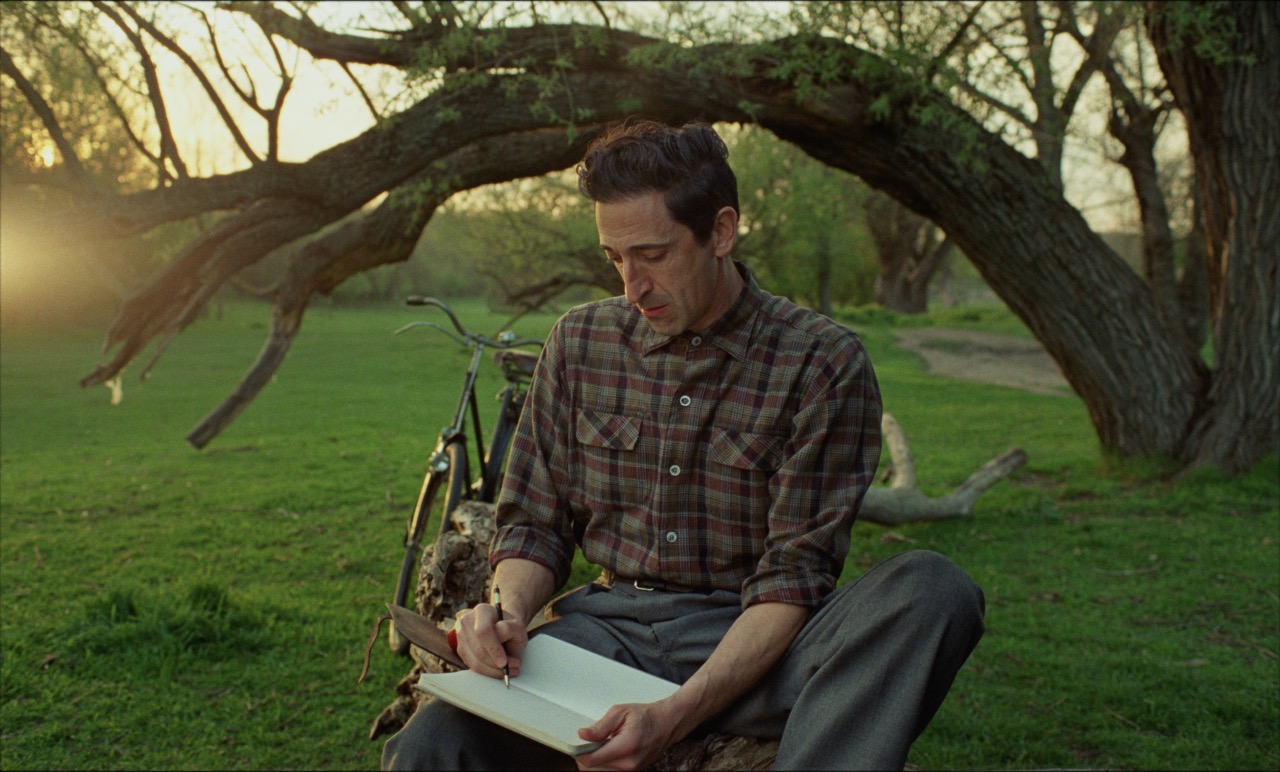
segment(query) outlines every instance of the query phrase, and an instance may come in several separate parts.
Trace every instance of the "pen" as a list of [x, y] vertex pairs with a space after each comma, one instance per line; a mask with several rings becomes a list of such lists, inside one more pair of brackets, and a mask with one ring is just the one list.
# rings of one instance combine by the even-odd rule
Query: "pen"
[[[498, 621], [502, 621], [503, 615], [500, 592], [499, 588], [495, 585], [493, 594], [493, 598], [498, 617]], [[503, 678], [506, 688], [510, 689], [509, 674], [509, 666], [503, 665]]]

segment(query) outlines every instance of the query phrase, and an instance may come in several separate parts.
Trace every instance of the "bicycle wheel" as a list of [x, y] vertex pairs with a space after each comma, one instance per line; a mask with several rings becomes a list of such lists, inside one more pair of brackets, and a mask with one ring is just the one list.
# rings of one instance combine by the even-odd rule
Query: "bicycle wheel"
[[[448, 464], [445, 470], [430, 470], [425, 478], [406, 539], [406, 550], [399, 573], [393, 601], [396, 605], [407, 606], [411, 588], [415, 586], [418, 579], [419, 556], [423, 545], [421, 541], [427, 529], [429, 518], [443, 486], [444, 492], [439, 533], [443, 533], [448, 528], [452, 512], [465, 497], [468, 486], [469, 467], [465, 443], [454, 440], [446, 445], [445, 454]], [[388, 640], [391, 650], [398, 655], [408, 655], [409, 641], [401, 636], [393, 621], [389, 624]]]

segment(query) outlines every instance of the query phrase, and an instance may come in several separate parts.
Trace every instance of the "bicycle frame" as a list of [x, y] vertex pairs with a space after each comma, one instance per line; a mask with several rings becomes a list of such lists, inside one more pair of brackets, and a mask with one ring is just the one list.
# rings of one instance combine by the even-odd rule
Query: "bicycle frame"
[[[486, 349], [507, 349], [530, 344], [542, 345], [540, 340], [516, 338], [512, 333], [502, 333], [496, 339], [467, 331], [447, 304], [433, 298], [412, 297], [407, 301], [412, 305], [431, 305], [444, 310], [457, 330], [457, 335], [432, 321], [417, 321], [401, 327], [395, 335], [420, 326], [432, 327], [473, 350], [452, 421], [441, 430], [435, 449], [428, 458], [426, 474], [405, 533], [405, 550], [393, 600], [396, 605], [404, 606], [414, 571], [418, 564], [424, 534], [441, 486], [448, 484], [437, 540], [451, 527], [450, 516], [454, 507], [464, 499], [476, 499], [491, 503], [496, 495], [507, 451], [523, 402], [523, 380], [527, 373], [504, 363], [503, 370], [507, 385], [500, 394], [500, 408], [488, 454], [484, 446], [479, 407], [475, 389], [481, 360]], [[481, 477], [472, 485], [470, 481], [466, 426], [468, 412], [472, 421]], [[402, 654], [407, 652], [407, 642], [399, 637], [393, 623], [390, 638], [393, 651]]]

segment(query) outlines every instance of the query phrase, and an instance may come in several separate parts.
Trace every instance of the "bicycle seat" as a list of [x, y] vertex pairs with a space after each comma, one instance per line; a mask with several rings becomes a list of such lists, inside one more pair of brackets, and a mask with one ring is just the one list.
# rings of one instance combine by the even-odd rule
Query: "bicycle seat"
[[506, 349], [495, 352], [494, 361], [501, 366], [504, 372], [526, 376], [532, 376], [539, 357], [537, 353], [516, 349]]

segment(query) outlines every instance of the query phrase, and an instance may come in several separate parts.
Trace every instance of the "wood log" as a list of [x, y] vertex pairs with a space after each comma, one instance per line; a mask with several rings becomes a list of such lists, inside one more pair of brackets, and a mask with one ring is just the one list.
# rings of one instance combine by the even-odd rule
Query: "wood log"
[[859, 520], [888, 525], [971, 516], [973, 504], [984, 491], [1028, 462], [1023, 449], [1015, 447], [988, 462], [960, 485], [944, 496], [937, 498], [928, 497], [918, 489], [914, 459], [901, 426], [887, 411], [882, 418], [882, 436], [892, 462], [892, 478], [889, 487], [871, 486], [865, 495], [859, 513]]

